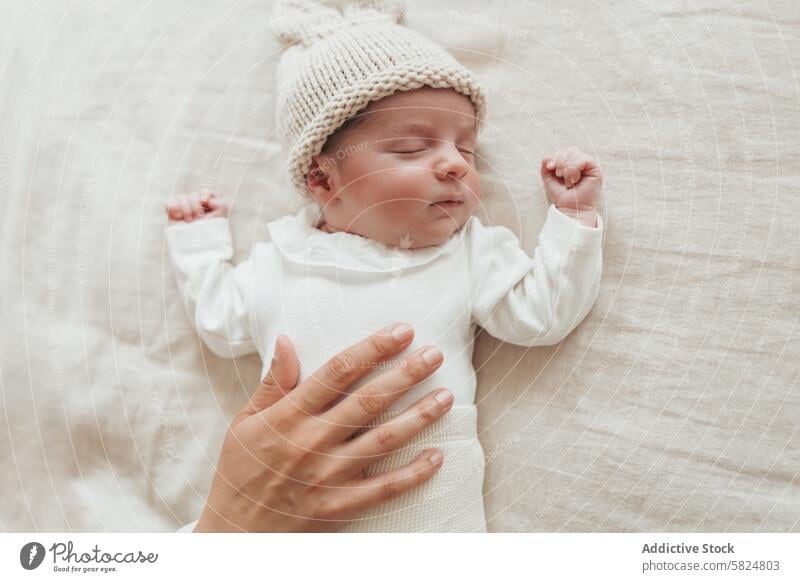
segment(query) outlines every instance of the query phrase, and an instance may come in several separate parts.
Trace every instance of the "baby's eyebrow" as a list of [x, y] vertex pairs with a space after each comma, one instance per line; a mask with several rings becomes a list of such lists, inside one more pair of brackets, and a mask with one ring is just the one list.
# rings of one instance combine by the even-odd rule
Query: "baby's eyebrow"
[[[400, 126], [394, 129], [389, 130], [389, 134], [396, 134], [404, 136], [413, 135], [411, 136], [428, 135], [436, 132], [436, 127], [430, 124], [417, 122], [412, 122]], [[465, 126], [458, 131], [462, 135], [471, 135], [475, 133], [475, 125]]]
[[433, 132], [435, 128], [430, 124], [415, 122], [417, 123], [408, 123], [400, 126], [389, 133], [394, 133], [406, 135], [407, 134], [429, 134]]

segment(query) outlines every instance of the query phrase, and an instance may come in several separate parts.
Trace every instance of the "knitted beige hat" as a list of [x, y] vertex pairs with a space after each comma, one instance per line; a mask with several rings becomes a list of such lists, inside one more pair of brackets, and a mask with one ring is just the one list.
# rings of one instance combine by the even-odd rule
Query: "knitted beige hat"
[[440, 46], [402, 25], [403, 9], [401, 1], [383, 0], [338, 0], [338, 6], [311, 0], [278, 0], [271, 19], [272, 30], [287, 46], [277, 68], [277, 124], [288, 148], [288, 168], [291, 181], [303, 194], [307, 191], [305, 176], [314, 155], [320, 153], [328, 137], [348, 119], [372, 102], [397, 92], [428, 86], [435, 88], [450, 88], [470, 98], [475, 108], [478, 128], [482, 126], [485, 113], [484, 91], [473, 75]]

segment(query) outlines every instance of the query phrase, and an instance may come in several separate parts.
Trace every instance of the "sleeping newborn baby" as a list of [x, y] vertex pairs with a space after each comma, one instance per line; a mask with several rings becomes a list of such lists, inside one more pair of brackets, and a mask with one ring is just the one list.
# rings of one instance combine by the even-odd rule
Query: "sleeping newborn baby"
[[[474, 214], [482, 193], [474, 149], [484, 113], [483, 91], [473, 76], [443, 50], [402, 26], [391, 6], [372, 1], [350, 3], [342, 10], [301, 2], [280, 3], [272, 26], [290, 46], [291, 66], [279, 67], [279, 122], [288, 141], [289, 169], [294, 185], [308, 198], [301, 210], [268, 223], [269, 242], [257, 243], [247, 259], [235, 266], [226, 202], [213, 194], [177, 196], [168, 206], [167, 248], [186, 309], [203, 341], [216, 353], [229, 358], [258, 351], [267, 371], [278, 335], [291, 337], [300, 361], [300, 382], [332, 356], [382, 327], [401, 320], [415, 327], [414, 343], [384, 366], [395, 366], [410, 353], [430, 344], [442, 349], [443, 363], [433, 375], [407, 392], [358, 434], [390, 419], [435, 388], [447, 387], [455, 394], [451, 411], [403, 448], [384, 456], [368, 470], [368, 477], [409, 463], [422, 448], [437, 447], [445, 454], [442, 468], [424, 485], [343, 525], [342, 531], [484, 532], [486, 527], [482, 497], [484, 455], [477, 435], [474, 370], [471, 361], [476, 325], [503, 341], [525, 346], [551, 345], [560, 341], [585, 318], [597, 297], [602, 264], [602, 221], [595, 209], [603, 174], [593, 159], [572, 147], [542, 159], [540, 171], [551, 204], [533, 258], [527, 255], [510, 229], [482, 224]], [[382, 370], [375, 369], [352, 388], [356, 389]]]

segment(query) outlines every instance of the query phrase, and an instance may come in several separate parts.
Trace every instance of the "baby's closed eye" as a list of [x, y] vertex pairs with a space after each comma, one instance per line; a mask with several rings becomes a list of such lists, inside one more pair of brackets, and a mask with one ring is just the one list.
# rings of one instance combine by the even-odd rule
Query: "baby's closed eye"
[[386, 140], [386, 147], [389, 152], [402, 154], [409, 153], [417, 153], [427, 151], [429, 144], [423, 140], [416, 139], [414, 140]]
[[392, 150], [392, 153], [401, 154], [412, 154], [423, 153], [428, 151], [428, 148], [417, 148], [419, 149], [407, 150]]
[[[423, 143], [418, 142], [416, 143], [403, 143], [390, 145], [388, 150], [390, 153], [401, 154], [412, 154], [425, 153], [437, 147], [451, 145], [445, 142], [433, 143], [435, 144]], [[463, 154], [474, 155], [474, 150], [469, 146], [458, 144], [454, 144], [457, 150]]]

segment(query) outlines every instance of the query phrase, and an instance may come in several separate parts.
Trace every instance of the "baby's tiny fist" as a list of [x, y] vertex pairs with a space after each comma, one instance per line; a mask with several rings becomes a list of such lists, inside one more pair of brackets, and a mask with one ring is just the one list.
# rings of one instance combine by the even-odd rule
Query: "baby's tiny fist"
[[551, 202], [560, 210], [570, 213], [585, 213], [595, 211], [603, 180], [603, 174], [602, 169], [592, 157], [574, 147], [570, 147], [563, 150], [559, 150], [553, 155], [542, 158], [540, 170], [544, 188]]
[[191, 194], [180, 194], [175, 199], [168, 203], [166, 208], [168, 216], [171, 222], [179, 221], [190, 222], [206, 218], [221, 216], [227, 216], [228, 207], [219, 200], [213, 193], [208, 193], [201, 196], [195, 193]]

